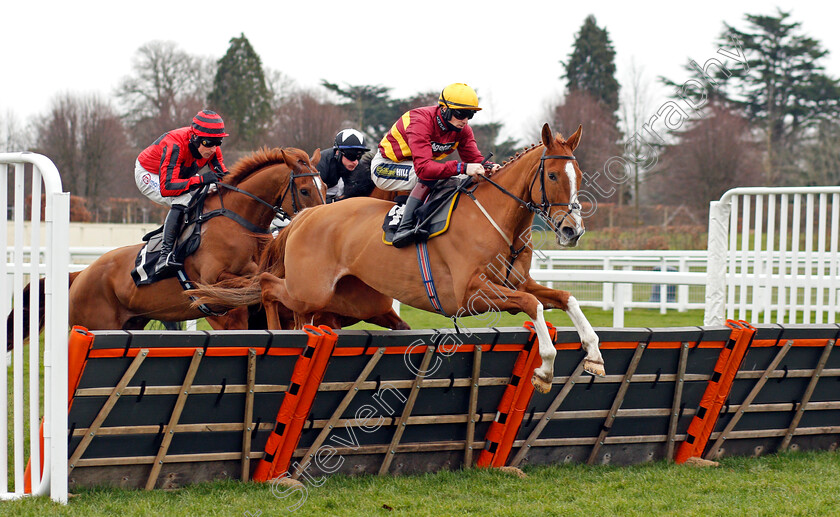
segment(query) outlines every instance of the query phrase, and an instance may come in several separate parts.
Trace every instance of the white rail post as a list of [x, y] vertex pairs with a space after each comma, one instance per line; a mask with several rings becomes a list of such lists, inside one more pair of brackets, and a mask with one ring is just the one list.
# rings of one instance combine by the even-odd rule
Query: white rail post
[[731, 204], [727, 201], [711, 201], [710, 206], [708, 241], [706, 299], [704, 325], [708, 326], [724, 324], [726, 295], [726, 274], [728, 243], [728, 233], [731, 208]]
[[[25, 352], [22, 336], [24, 325], [29, 325], [31, 339], [29, 356], [30, 396], [29, 417], [30, 437], [29, 450], [31, 495], [48, 495], [55, 501], [67, 503], [67, 405], [68, 375], [67, 352], [68, 317], [69, 225], [70, 195], [62, 191], [61, 178], [54, 164], [45, 156], [24, 152], [20, 153], [0, 153], [0, 208], [6, 212], [0, 236], [8, 250], [7, 214], [8, 197], [7, 192], [9, 165], [15, 165], [14, 251], [11, 265], [7, 253], [0, 269], [0, 285], [4, 290], [0, 304], [4, 317], [11, 306], [16, 310], [13, 324], [14, 338], [13, 406], [10, 411], [6, 402], [9, 395], [5, 367], [0, 381], [2, 424], [0, 428], [0, 479], [4, 483], [0, 489], [0, 500], [24, 496], [25, 455], [23, 425], [25, 415], [22, 404], [25, 387], [23, 380], [23, 359]], [[24, 186], [25, 166], [32, 164], [32, 204], [29, 221], [31, 233], [27, 268], [24, 262]], [[41, 366], [39, 362], [39, 279], [44, 273], [44, 351], [43, 356], [44, 400], [42, 413], [38, 388]], [[30, 276], [30, 320], [25, 323], [22, 318], [23, 300], [23, 275]], [[10, 415], [13, 420], [14, 457], [9, 458], [7, 419]], [[6, 485], [10, 459], [15, 470], [13, 492]], [[7, 276], [13, 272], [13, 303], [8, 306], [7, 291], [8, 287]], [[38, 432], [43, 413], [44, 449], [41, 455]], [[43, 226], [40, 215], [42, 181], [46, 203]], [[46, 235], [42, 264], [41, 260], [40, 235], [42, 226]], [[5, 324], [1, 333], [8, 338]], [[40, 467], [43, 463], [43, 477]]]

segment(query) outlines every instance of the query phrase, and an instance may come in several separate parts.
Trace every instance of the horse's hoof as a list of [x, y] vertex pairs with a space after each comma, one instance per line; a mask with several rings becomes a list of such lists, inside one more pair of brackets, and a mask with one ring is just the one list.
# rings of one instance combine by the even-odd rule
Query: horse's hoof
[[538, 373], [535, 372], [532, 378], [532, 383], [537, 391], [544, 394], [550, 392], [552, 384], [551, 381], [547, 381], [540, 377]]
[[601, 359], [600, 361], [590, 360], [586, 359], [588, 360], [584, 360], [584, 371], [595, 376], [600, 377], [605, 377], [605, 370], [604, 363]]

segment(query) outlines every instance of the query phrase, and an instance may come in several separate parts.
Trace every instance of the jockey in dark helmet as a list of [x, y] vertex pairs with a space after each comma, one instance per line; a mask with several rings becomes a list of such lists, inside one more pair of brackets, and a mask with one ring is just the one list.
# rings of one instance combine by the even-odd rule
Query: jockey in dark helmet
[[[393, 126], [381, 141], [371, 164], [371, 176], [376, 186], [384, 190], [411, 191], [403, 212], [403, 216], [393, 240], [394, 247], [403, 247], [413, 242], [415, 235], [415, 209], [422, 204], [424, 199], [437, 180], [460, 174], [473, 176], [484, 173], [485, 167], [495, 170], [500, 166], [489, 162], [483, 165], [484, 159], [478, 150], [472, 129], [467, 123], [480, 109], [476, 92], [465, 83], [453, 83], [443, 89], [439, 97], [438, 105], [413, 109], [405, 113]], [[441, 161], [457, 149], [460, 161]]]
[[[175, 257], [174, 245], [181, 231], [184, 215], [192, 197], [192, 191], [206, 185], [218, 182], [228, 171], [224, 165], [221, 147], [223, 137], [227, 136], [222, 118], [215, 111], [203, 110], [195, 115], [190, 126], [172, 130], [159, 137], [155, 142], [140, 153], [135, 163], [135, 177], [137, 186], [146, 197], [159, 204], [171, 206], [164, 223], [161, 248], [155, 272], [159, 273], [182, 267]], [[198, 174], [206, 165], [210, 171]]]
[[368, 196], [374, 187], [370, 177], [370, 156], [366, 153], [370, 150], [365, 143], [365, 136], [360, 132], [354, 129], [343, 129], [336, 134], [332, 151], [323, 153], [317, 167], [322, 179], [328, 187], [327, 194], [327, 203], [352, 197]]

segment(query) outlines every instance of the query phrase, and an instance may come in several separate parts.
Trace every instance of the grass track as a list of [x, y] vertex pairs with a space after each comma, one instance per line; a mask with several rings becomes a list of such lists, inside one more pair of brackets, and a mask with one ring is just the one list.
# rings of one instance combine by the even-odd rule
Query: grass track
[[[442, 515], [540, 515], [631, 516], [676, 515], [698, 516], [721, 515], [777, 516], [782, 515], [837, 515], [840, 508], [840, 454], [833, 452], [807, 452], [776, 455], [759, 458], [725, 458], [720, 467], [707, 469], [673, 465], [662, 462], [628, 467], [572, 465], [526, 468], [527, 480], [493, 471], [477, 470], [385, 478], [332, 476], [320, 487], [308, 484], [306, 494], [298, 492], [283, 498], [275, 497], [269, 485], [247, 484], [232, 481], [208, 483], [168, 492], [160, 491], [85, 490], [72, 497], [69, 506], [63, 507], [43, 498], [0, 503], [0, 515], [132, 516], [137, 515], [220, 516], [330, 515], [353, 516], [386, 515], [437, 516]], [[299, 502], [300, 506], [295, 512], [288, 509]]]

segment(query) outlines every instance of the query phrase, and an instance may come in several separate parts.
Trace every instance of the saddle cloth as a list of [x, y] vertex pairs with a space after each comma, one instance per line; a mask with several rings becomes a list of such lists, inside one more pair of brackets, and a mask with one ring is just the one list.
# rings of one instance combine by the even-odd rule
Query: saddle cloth
[[[139, 252], [135, 260], [135, 267], [131, 272], [132, 278], [137, 286], [150, 284], [163, 279], [175, 276], [177, 271], [165, 271], [158, 275], [154, 273], [155, 267], [159, 256], [162, 239], [163, 225], [145, 235], [142, 240], [147, 243]], [[187, 210], [184, 227], [175, 245], [174, 251], [178, 261], [183, 263], [184, 259], [198, 249], [201, 238], [200, 231], [201, 225], [198, 219], [202, 212], [204, 203], [207, 193], [206, 188], [202, 190], [194, 196]]]
[[[415, 217], [419, 224], [418, 228], [426, 230], [429, 239], [445, 233], [448, 229], [452, 214], [457, 205], [460, 193], [458, 189], [462, 179], [454, 177], [439, 183], [428, 196], [424, 204], [416, 208]], [[383, 232], [382, 241], [387, 245], [392, 245], [393, 237], [397, 230], [403, 215], [404, 204], [395, 204], [386, 215], [382, 227]]]

